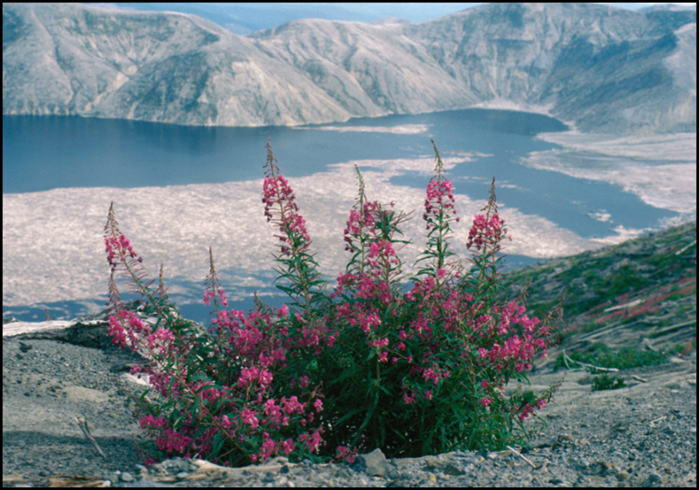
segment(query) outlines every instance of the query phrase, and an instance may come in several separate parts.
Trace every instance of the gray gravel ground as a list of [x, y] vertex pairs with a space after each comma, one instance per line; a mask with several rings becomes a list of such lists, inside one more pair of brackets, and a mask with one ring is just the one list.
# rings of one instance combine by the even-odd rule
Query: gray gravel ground
[[[135, 359], [130, 352], [112, 348], [105, 350], [84, 347], [51, 340], [20, 340], [4, 338], [3, 343], [3, 477], [12, 474], [20, 474], [29, 479], [58, 474], [95, 474], [103, 471], [136, 470], [134, 465], [142, 461], [133, 441], [141, 430], [124, 403], [125, 396], [119, 393], [116, 384], [120, 366]], [[83, 434], [74, 418], [86, 417], [92, 434], [108, 457], [103, 459]]]
[[[583, 372], [568, 372], [555, 401], [541, 411], [542, 418], [549, 423], [526, 456], [535, 467], [516, 454], [460, 452], [422, 458], [386, 461], [376, 475], [372, 465], [335, 465], [287, 464], [282, 460], [264, 467], [231, 470], [194, 466], [191, 462], [174, 460], [145, 471], [135, 444], [140, 430], [124, 404], [125, 394], [115, 386], [125, 364], [135, 359], [127, 350], [87, 348], [56, 340], [3, 338], [3, 486], [23, 485], [46, 486], [58, 475], [72, 475], [62, 484], [107, 484], [113, 486], [140, 486], [152, 484], [184, 486], [236, 485], [241, 486], [475, 486], [696, 486], [696, 354], [663, 365], [623, 371], [628, 387], [621, 390], [590, 392], [591, 376]], [[85, 416], [93, 434], [107, 457], [102, 458], [81, 431], [73, 417]], [[529, 378], [534, 386], [543, 387], [564, 376], [542, 368]], [[80, 481], [77, 476], [91, 477]]]

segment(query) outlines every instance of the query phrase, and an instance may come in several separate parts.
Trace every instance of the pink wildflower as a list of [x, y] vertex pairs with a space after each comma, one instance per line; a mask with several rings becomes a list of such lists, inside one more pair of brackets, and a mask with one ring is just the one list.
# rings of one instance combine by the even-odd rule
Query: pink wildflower
[[282, 449], [287, 456], [294, 450], [296, 446], [295, 445], [292, 440], [293, 439], [288, 439], [282, 442]]
[[425, 211], [423, 218], [427, 223], [426, 227], [428, 231], [436, 226], [436, 221], [449, 219], [449, 215], [456, 215], [454, 204], [453, 186], [450, 181], [446, 179], [439, 181], [433, 177], [429, 183], [427, 189], [427, 196], [425, 200]]
[[250, 425], [251, 429], [256, 429], [259, 425], [259, 421], [256, 415], [255, 411], [248, 408], [246, 408], [241, 411], [241, 417], [243, 422]]

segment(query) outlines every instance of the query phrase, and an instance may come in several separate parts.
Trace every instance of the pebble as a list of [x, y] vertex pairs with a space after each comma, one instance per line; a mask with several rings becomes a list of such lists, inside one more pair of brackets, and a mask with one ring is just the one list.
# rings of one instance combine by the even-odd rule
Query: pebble
[[[636, 465], [629, 465], [620, 470], [617, 464], [601, 459], [589, 464], [586, 458], [562, 447], [555, 449], [548, 447], [523, 450], [492, 453], [457, 451], [439, 455], [416, 458], [387, 459], [380, 449], [358, 456], [354, 463], [314, 464], [308, 461], [293, 463], [282, 457], [275, 458], [262, 465], [254, 465], [242, 468], [226, 468], [201, 460], [171, 459], [147, 468], [140, 466], [141, 475], [136, 480], [127, 473], [116, 475], [105, 475], [105, 482], [120, 487], [199, 487], [222, 486], [255, 487], [300, 487], [317, 486], [340, 487], [429, 487], [522, 485], [567, 487], [576, 486], [629, 486], [662, 484], [663, 478], [659, 472]], [[524, 455], [535, 467], [525, 461]]]

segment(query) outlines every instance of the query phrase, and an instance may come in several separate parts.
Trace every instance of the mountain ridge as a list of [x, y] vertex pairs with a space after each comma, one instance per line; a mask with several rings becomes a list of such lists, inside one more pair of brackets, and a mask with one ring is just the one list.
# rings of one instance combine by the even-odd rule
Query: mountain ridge
[[3, 4], [3, 114], [52, 114], [131, 119], [186, 125], [248, 126], [297, 125], [344, 121], [352, 118], [482, 107], [500, 101], [522, 108], [532, 107], [569, 123], [581, 131], [632, 134], [696, 131], [696, 11], [653, 11], [641, 13], [593, 4], [488, 4], [417, 24], [388, 23], [382, 25], [312, 19], [295, 20], [274, 28], [239, 37], [212, 22], [190, 14], [113, 11], [73, 4]]

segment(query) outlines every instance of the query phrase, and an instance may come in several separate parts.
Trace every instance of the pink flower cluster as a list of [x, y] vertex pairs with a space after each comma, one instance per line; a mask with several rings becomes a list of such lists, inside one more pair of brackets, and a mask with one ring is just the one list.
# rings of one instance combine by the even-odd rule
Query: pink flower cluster
[[272, 176], [265, 177], [263, 184], [263, 196], [262, 200], [265, 205], [265, 215], [270, 222], [274, 217], [271, 208], [276, 205], [280, 207], [279, 230], [283, 234], [277, 237], [281, 240], [281, 253], [286, 255], [291, 254], [291, 247], [295, 247], [293, 241], [300, 239], [302, 240], [301, 248], [306, 248], [311, 240], [306, 228], [306, 224], [304, 218], [298, 214], [298, 207], [295, 201], [295, 196], [288, 182], [283, 175]]
[[262, 462], [266, 461], [274, 455], [274, 456], [278, 455], [280, 448], [287, 456], [296, 449], [296, 446], [291, 438], [280, 442], [273, 440], [268, 432], [263, 432], [263, 442], [261, 451], [255, 454], [251, 455], [251, 460], [254, 462], [260, 461]]
[[[291, 418], [295, 414], [307, 417], [300, 420], [302, 426], [314, 420], [313, 412], [306, 413], [306, 403], [301, 403], [295, 395], [289, 398], [282, 398], [278, 405], [274, 399], [268, 399], [263, 406], [264, 420], [254, 409], [244, 408], [241, 412], [241, 420], [253, 430], [263, 427], [268, 428], [263, 433], [263, 440], [261, 449], [258, 453], [251, 455], [251, 460], [255, 462], [259, 461], [263, 462], [282, 451], [287, 456], [298, 448], [291, 438], [284, 440], [274, 440], [268, 432], [270, 430], [278, 431], [282, 428], [289, 426]], [[298, 442], [304, 442], [307, 449], [311, 452], [317, 452], [323, 440], [321, 436], [323, 428], [301, 433], [298, 438]], [[312, 404], [318, 414], [322, 411], [322, 402], [319, 398]]]
[[[506, 362], [513, 362], [517, 373], [531, 367], [531, 360], [537, 350], [542, 350], [542, 357], [546, 354], [547, 339], [550, 335], [546, 326], [540, 326], [537, 318], [529, 318], [524, 307], [513, 301], [506, 304], [502, 309], [496, 305], [493, 309], [493, 313], [498, 317], [497, 323], [493, 322], [493, 317], [489, 315], [481, 324], [485, 329], [481, 328], [479, 334], [485, 343], [489, 343], [487, 339], [504, 338], [503, 346], [494, 340], [489, 350], [483, 347], [478, 349], [480, 357], [488, 360], [500, 370]], [[479, 318], [485, 318], [485, 314]]]
[[112, 269], [115, 269], [120, 261], [126, 257], [134, 258], [141, 262], [142, 262], [142, 258], [137, 255], [132, 246], [129, 239], [125, 235], [121, 234], [117, 237], [112, 236], [108, 236], [104, 238], [107, 256], [107, 259]]
[[363, 232], [376, 233], [375, 225], [376, 221], [375, 216], [379, 208], [378, 202], [373, 201], [364, 203], [360, 212], [354, 209], [350, 209], [350, 215], [344, 233], [344, 240], [347, 244], [344, 250], [351, 251], [356, 251], [357, 249], [353, 242], [353, 238], [357, 239]]
[[192, 438], [167, 428], [162, 434], [155, 439], [156, 446], [162, 451], [174, 454], [184, 455], [186, 449], [192, 441]]
[[[453, 194], [454, 187], [448, 179], [440, 180], [433, 177], [427, 187], [427, 196], [425, 200], [425, 212], [422, 217], [426, 222], [426, 229], [430, 230], [436, 227], [435, 218], [439, 219], [438, 214], [444, 213], [443, 219], [447, 219], [449, 214], [456, 215], [454, 195]], [[459, 217], [455, 217], [455, 221], [459, 221]]]
[[440, 380], [448, 378], [450, 375], [449, 369], [439, 373], [439, 369], [434, 369], [430, 367], [423, 371], [423, 376], [426, 381], [431, 381], [435, 387], [437, 386]]
[[350, 449], [343, 445], [339, 445], [336, 449], [336, 454], [335, 459], [340, 460], [345, 460], [349, 462], [349, 463], [353, 463], [355, 458], [357, 454], [356, 450], [351, 452]]
[[495, 245], [496, 251], [500, 249], [498, 244], [506, 235], [511, 241], [511, 237], [508, 236], [504, 227], [505, 222], [496, 213], [489, 219], [482, 215], [476, 215], [473, 222], [472, 228], [470, 229], [467, 244], [467, 248], [474, 246], [476, 250], [480, 250], [486, 242]]
[[391, 242], [387, 240], [379, 240], [379, 241], [371, 243], [366, 264], [371, 267], [375, 275], [379, 275], [386, 272], [385, 271], [390, 270], [391, 266], [396, 266], [400, 263], [396, 257], [396, 253]]
[[331, 298], [340, 297], [345, 288], [354, 292], [359, 299], [378, 299], [387, 306], [393, 301], [399, 301], [399, 298], [395, 298], [390, 291], [389, 284], [384, 278], [378, 279], [377, 274], [361, 273], [357, 274], [348, 273], [339, 275], [337, 279], [338, 283], [335, 293], [331, 293]]
[[[212, 291], [205, 290], [204, 294], [203, 303], [210, 306], [212, 300], [214, 300], [215, 296], [214, 292]], [[225, 306], [229, 306], [228, 305], [227, 299], [225, 295], [225, 291], [223, 289], [219, 289], [215, 292], [217, 292], [220, 298], [220, 302]]]
[[[135, 313], [127, 310], [119, 309], [117, 315], [110, 315], [109, 322], [108, 332], [116, 344], [123, 348], [126, 344], [128, 335], [129, 343], [133, 346], [134, 352], [139, 339], [150, 334], [150, 327], [144, 323]], [[125, 330], [123, 325], [128, 325], [128, 328]]]
[[305, 443], [309, 451], [313, 452], [317, 452], [321, 443], [324, 444], [323, 439], [321, 434], [325, 431], [322, 428], [315, 431], [311, 435], [303, 434], [299, 437], [300, 441]]
[[268, 371], [259, 368], [255, 366], [248, 368], [243, 368], [237, 383], [238, 388], [247, 388], [252, 383], [258, 384], [262, 387], [265, 388], [269, 386], [273, 379], [273, 374]]

